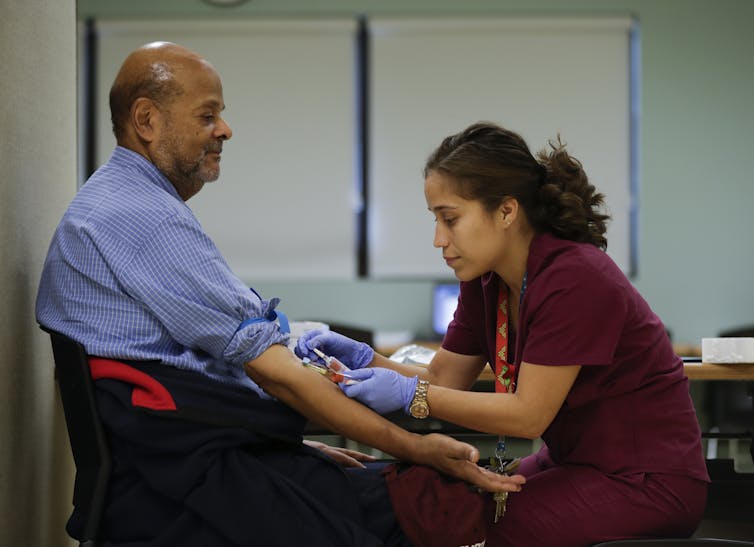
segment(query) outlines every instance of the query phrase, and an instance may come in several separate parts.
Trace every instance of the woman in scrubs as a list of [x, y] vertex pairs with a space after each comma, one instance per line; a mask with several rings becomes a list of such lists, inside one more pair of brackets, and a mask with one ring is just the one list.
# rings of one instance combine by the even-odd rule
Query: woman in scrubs
[[[298, 341], [298, 356], [314, 358], [314, 347], [345, 362], [361, 382], [343, 386], [344, 392], [383, 413], [401, 409], [417, 417], [430, 416], [489, 434], [543, 440], [542, 449], [522, 461], [518, 471], [528, 477], [525, 488], [508, 496], [505, 515], [494, 525], [491, 512], [487, 546], [580, 546], [613, 539], [690, 536], [700, 521], [705, 507], [708, 478], [701, 446], [700, 431], [681, 361], [674, 353], [662, 322], [606, 253], [606, 215], [600, 211], [604, 199], [590, 183], [581, 165], [558, 140], [535, 157], [519, 134], [489, 123], [479, 123], [445, 139], [429, 158], [424, 169], [426, 202], [436, 221], [434, 244], [461, 283], [457, 309], [440, 348], [428, 367], [396, 363], [374, 353], [369, 347], [333, 333], [310, 332]], [[495, 393], [468, 391], [488, 364], [495, 369]]]

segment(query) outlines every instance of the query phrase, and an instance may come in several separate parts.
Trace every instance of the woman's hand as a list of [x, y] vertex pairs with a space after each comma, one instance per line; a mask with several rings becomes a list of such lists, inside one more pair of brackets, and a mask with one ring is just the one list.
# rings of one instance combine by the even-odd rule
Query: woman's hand
[[321, 451], [343, 467], [365, 468], [362, 462], [370, 462], [376, 460], [373, 456], [354, 450], [338, 447], [334, 447], [318, 441], [304, 440], [304, 444], [317, 449]]
[[310, 330], [304, 333], [298, 340], [294, 350], [296, 355], [302, 359], [306, 357], [313, 361], [322, 361], [313, 350], [318, 349], [327, 355], [335, 357], [352, 370], [363, 368], [370, 364], [374, 356], [374, 350], [367, 344], [355, 341], [347, 337], [331, 331]]
[[401, 409], [408, 414], [408, 409], [414, 397], [419, 377], [406, 377], [392, 370], [383, 368], [369, 368], [349, 372], [347, 380], [338, 384], [344, 393], [350, 398], [354, 398], [381, 415]]

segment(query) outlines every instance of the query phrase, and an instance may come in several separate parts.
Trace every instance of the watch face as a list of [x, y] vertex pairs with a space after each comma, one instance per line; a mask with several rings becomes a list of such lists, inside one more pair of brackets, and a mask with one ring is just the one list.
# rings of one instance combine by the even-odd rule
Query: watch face
[[426, 418], [429, 413], [429, 409], [427, 404], [423, 403], [416, 403], [410, 407], [410, 413], [413, 417], [418, 418]]

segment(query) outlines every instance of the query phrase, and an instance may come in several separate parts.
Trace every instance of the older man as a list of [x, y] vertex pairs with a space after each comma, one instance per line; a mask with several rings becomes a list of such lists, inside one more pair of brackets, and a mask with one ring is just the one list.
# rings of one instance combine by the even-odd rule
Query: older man
[[[161, 42], [144, 45], [126, 58], [109, 93], [113, 127], [118, 145], [110, 158], [79, 191], [54, 234], [41, 279], [37, 304], [37, 320], [44, 326], [82, 342], [98, 370], [98, 401], [111, 441], [115, 468], [102, 529], [111, 544], [146, 545], [351, 545], [407, 544], [394, 518], [376, 518], [377, 508], [363, 507], [364, 499], [387, 498], [381, 491], [366, 497], [331, 459], [301, 442], [303, 422], [308, 418], [346, 437], [374, 446], [402, 460], [427, 465], [491, 491], [519, 490], [521, 479], [500, 477], [477, 467], [478, 452], [471, 446], [441, 435], [418, 436], [401, 429], [341, 393], [328, 379], [304, 367], [285, 345], [289, 338], [276, 320], [278, 299], [266, 300], [244, 285], [232, 272], [185, 202], [220, 175], [221, 152], [232, 131], [222, 116], [224, 105], [221, 81], [215, 69], [197, 54], [176, 44]], [[163, 388], [156, 403], [136, 403], [133, 388], [150, 391], [154, 382]], [[81, 516], [74, 512], [68, 531], [77, 536]], [[383, 488], [372, 480], [370, 488]]]

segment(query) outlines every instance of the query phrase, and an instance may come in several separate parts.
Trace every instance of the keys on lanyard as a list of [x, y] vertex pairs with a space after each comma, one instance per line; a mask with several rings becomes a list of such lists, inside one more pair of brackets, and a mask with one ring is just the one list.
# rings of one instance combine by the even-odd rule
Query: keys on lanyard
[[[489, 469], [499, 474], [503, 474], [507, 475], [516, 470], [520, 464], [521, 458], [505, 459], [505, 441], [504, 437], [499, 437], [494, 456], [490, 458], [491, 462]], [[494, 523], [497, 523], [505, 514], [508, 496], [509, 492], [497, 492], [492, 496], [496, 504], [494, 518]]]
[[493, 498], [496, 504], [494, 518], [495, 525], [499, 520], [505, 514], [508, 492], [496, 492]]

